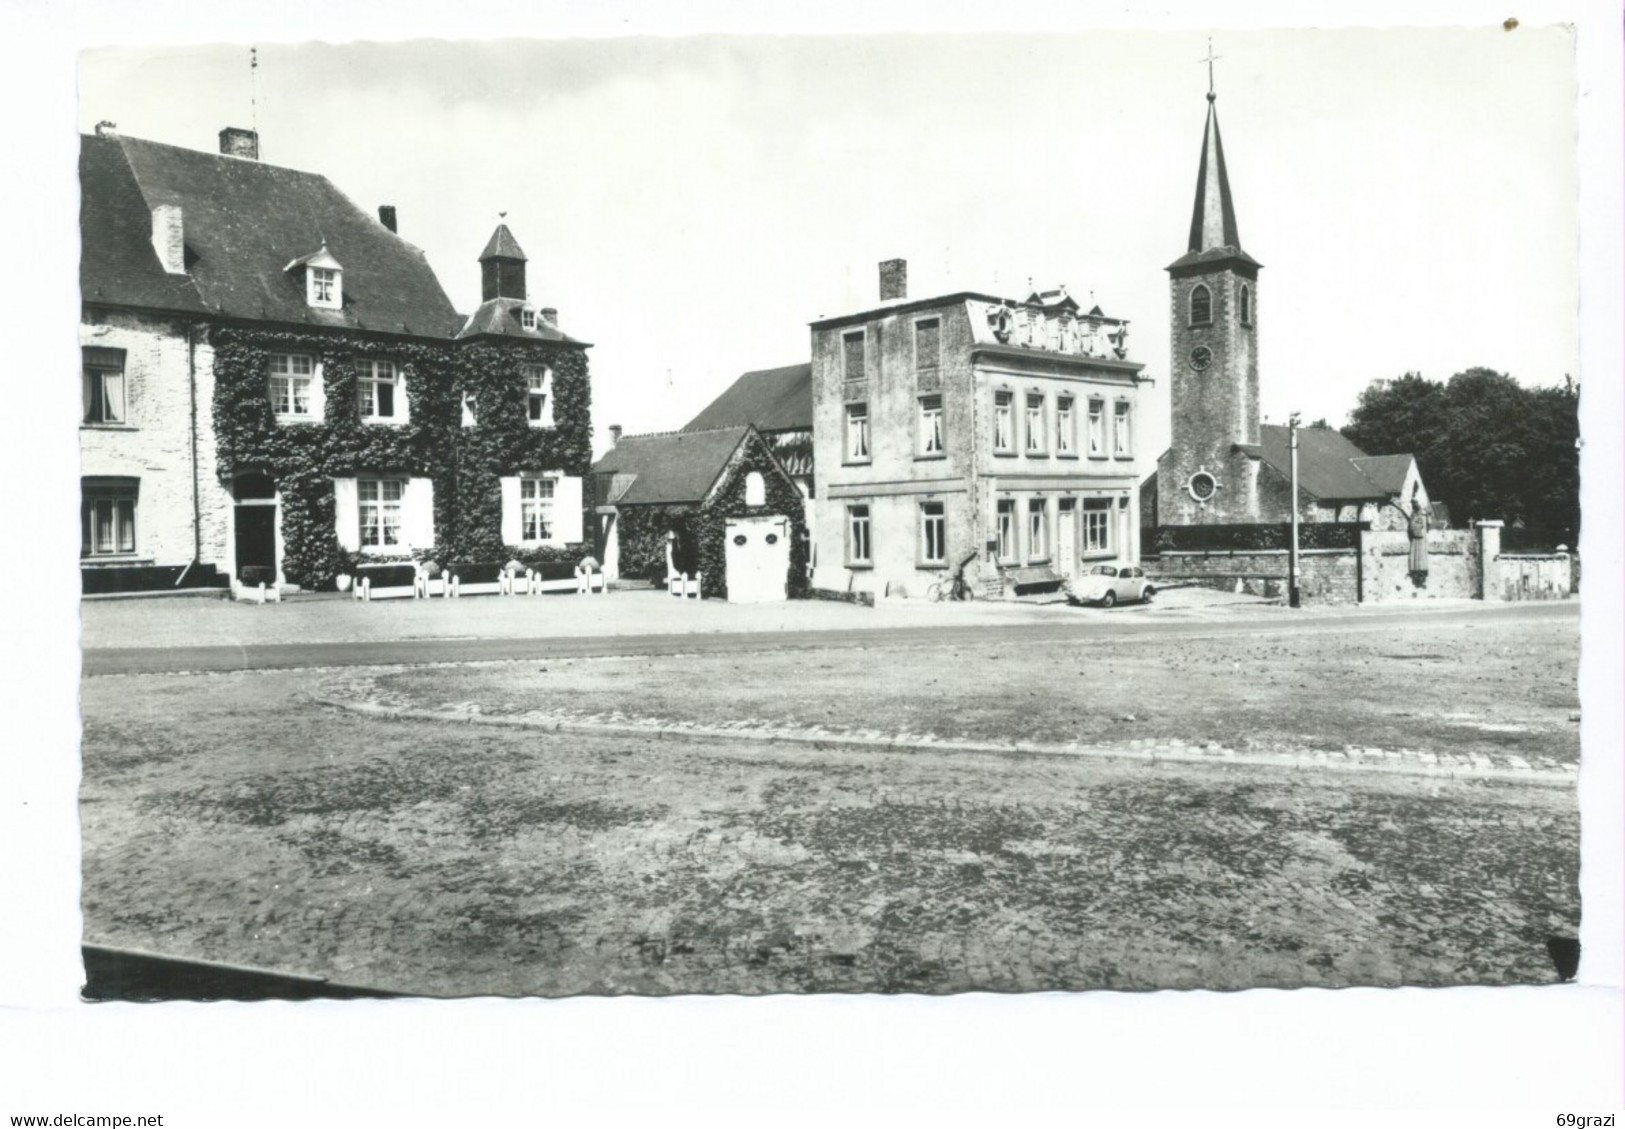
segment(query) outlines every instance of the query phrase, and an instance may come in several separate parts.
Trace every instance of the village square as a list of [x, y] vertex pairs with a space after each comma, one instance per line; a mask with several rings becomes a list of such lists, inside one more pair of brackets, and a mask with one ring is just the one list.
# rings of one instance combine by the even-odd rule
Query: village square
[[[1274, 205], [1238, 193], [1240, 162], [1282, 165], [1287, 155], [1224, 147], [1212, 46], [1162, 149], [1183, 197], [1158, 223], [1160, 304], [1143, 308], [1056, 281], [922, 288], [905, 257], [865, 259], [845, 307], [803, 311], [804, 346], [711, 381], [696, 409], [627, 430], [597, 406], [595, 350], [570, 323], [573, 296], [540, 272], [558, 217], [500, 213], [458, 262], [433, 261], [410, 241], [412, 213], [353, 201], [340, 181], [264, 158], [261, 130], [230, 122], [191, 145], [146, 139], [104, 119], [81, 139], [83, 937], [90, 998], [973, 991], [1551, 983], [1572, 977], [1579, 930], [1579, 388], [1561, 372], [1524, 381], [1478, 366], [1436, 382], [1407, 369], [1373, 371], [1341, 428], [1265, 398], [1272, 317], [1303, 284], [1261, 264], [1246, 219]], [[1010, 214], [965, 214], [972, 230]]]

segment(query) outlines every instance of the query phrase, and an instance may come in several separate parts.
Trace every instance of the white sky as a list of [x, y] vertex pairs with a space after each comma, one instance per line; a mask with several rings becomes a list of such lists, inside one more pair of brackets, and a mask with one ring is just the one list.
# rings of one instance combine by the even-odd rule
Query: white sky
[[[809, 319], [874, 304], [878, 260], [908, 258], [911, 296], [978, 288], [1023, 297], [1027, 283], [1062, 283], [1133, 324], [1130, 353], [1157, 378], [1148, 452], [1166, 438], [1167, 264], [1184, 251], [1205, 109], [1207, 36], [1195, 31], [449, 42], [261, 45], [257, 117], [264, 160], [325, 173], [364, 209], [395, 203], [403, 235], [423, 248], [459, 310], [478, 303], [477, 256], [502, 210], [529, 257], [531, 296], [560, 310], [565, 331], [593, 342], [595, 422], [640, 431], [677, 428], [742, 371], [806, 360]], [[1264, 413], [1277, 420], [1293, 409], [1340, 423], [1368, 381], [1416, 369], [1438, 379], [1477, 363], [1541, 384], [1578, 376], [1576, 93], [1573, 35], [1564, 28], [1218, 33], [1219, 107], [1243, 245], [1265, 265], [1259, 292]], [[80, 68], [80, 129], [110, 117], [124, 133], [212, 151], [219, 127], [251, 122], [247, 45], [86, 52]]]

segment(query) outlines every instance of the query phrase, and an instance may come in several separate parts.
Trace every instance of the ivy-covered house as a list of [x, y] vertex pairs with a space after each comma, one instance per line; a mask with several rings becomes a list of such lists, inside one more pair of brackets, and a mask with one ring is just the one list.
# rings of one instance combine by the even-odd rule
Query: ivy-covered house
[[593, 491], [600, 520], [597, 551], [610, 575], [665, 583], [669, 566], [680, 574], [703, 576], [702, 595], [741, 599], [773, 599], [806, 594], [808, 547], [802, 493], [766, 438], [751, 425], [616, 438], [615, 445], [592, 466]]
[[570, 556], [583, 540], [582, 480], [591, 462], [587, 345], [560, 332], [554, 309], [537, 307], [526, 294], [526, 256], [506, 226], [499, 226], [481, 256], [482, 304], [469, 316], [457, 314], [421, 251], [398, 236], [393, 207], [365, 213], [319, 174], [264, 164], [253, 130], [223, 129], [217, 154], [121, 136], [107, 124], [81, 140], [82, 570], [86, 592], [222, 583], [230, 576], [318, 588], [365, 562], [433, 557], [445, 563]]

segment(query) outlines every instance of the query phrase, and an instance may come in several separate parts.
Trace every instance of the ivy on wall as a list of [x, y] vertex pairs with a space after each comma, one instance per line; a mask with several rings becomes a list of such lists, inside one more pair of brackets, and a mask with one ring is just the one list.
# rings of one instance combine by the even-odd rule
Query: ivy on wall
[[[334, 575], [350, 568], [352, 557], [338, 544], [332, 478], [372, 473], [426, 477], [434, 480], [436, 544], [433, 551], [443, 559], [504, 562], [522, 551], [502, 544], [499, 477], [526, 471], [556, 471], [584, 477], [591, 463], [590, 388], [585, 349], [567, 343], [496, 339], [459, 342], [376, 336], [356, 331], [217, 325], [211, 329], [215, 383], [213, 415], [221, 479], [228, 488], [234, 475], [253, 472], [269, 474], [280, 492], [284, 574], [289, 581], [307, 587], [329, 586]], [[281, 352], [311, 354], [321, 365], [324, 411], [321, 423], [277, 423], [268, 395], [269, 356]], [[390, 359], [399, 366], [405, 385], [409, 421], [402, 424], [363, 424], [357, 402], [355, 361], [363, 358]], [[545, 363], [553, 369], [554, 428], [531, 428], [527, 415], [526, 363]], [[476, 427], [460, 426], [463, 391], [475, 398]]]
[[[662, 584], [665, 577], [667, 532], [677, 532], [680, 542], [678, 570], [702, 573], [704, 596], [726, 597], [726, 523], [730, 518], [781, 515], [790, 518], [790, 559], [787, 583], [789, 597], [798, 598], [807, 595], [808, 544], [802, 495], [770, 453], [760, 436], [753, 433], [736, 451], [703, 504], [620, 506], [618, 537], [621, 575], [645, 577]], [[766, 504], [752, 507], [745, 504], [746, 481], [751, 470], [763, 474]]]

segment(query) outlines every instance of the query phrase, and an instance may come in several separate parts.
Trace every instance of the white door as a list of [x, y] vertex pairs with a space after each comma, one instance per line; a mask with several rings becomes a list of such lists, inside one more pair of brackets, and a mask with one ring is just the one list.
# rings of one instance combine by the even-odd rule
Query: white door
[[1057, 558], [1060, 575], [1065, 576], [1073, 576], [1077, 574], [1077, 540], [1075, 503], [1068, 505], [1067, 500], [1063, 500], [1058, 514], [1057, 525]]
[[787, 599], [787, 584], [790, 556], [790, 522], [780, 515], [731, 519], [726, 523], [725, 540], [726, 583], [729, 602], [749, 603], [781, 601]]

